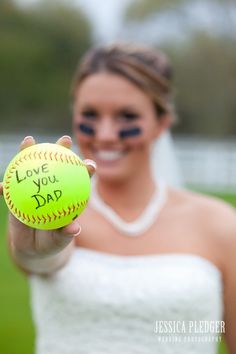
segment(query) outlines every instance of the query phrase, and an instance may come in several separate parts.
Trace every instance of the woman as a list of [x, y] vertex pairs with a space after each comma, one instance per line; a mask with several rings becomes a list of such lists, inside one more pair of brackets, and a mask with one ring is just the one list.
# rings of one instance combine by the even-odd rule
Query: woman
[[[32, 291], [32, 303], [34, 319], [37, 329], [37, 354], [90, 353], [165, 353], [212, 354], [217, 352], [217, 343], [213, 340], [196, 337], [205, 334], [221, 334], [218, 329], [202, 331], [211, 320], [218, 324], [223, 318], [226, 323], [226, 339], [230, 354], [236, 353], [234, 334], [236, 327], [236, 285], [234, 272], [236, 268], [236, 217], [234, 209], [218, 200], [195, 193], [170, 187], [162, 180], [155, 182], [151, 172], [150, 159], [153, 144], [173, 122], [174, 114], [171, 96], [171, 70], [166, 57], [161, 52], [142, 46], [117, 44], [92, 50], [83, 59], [75, 76], [73, 88], [73, 127], [75, 136], [81, 152], [86, 160], [90, 174], [94, 172], [94, 160], [97, 166], [93, 182], [93, 190], [89, 205], [82, 215], [69, 226], [52, 232], [33, 230], [23, 225], [11, 215], [9, 225], [9, 245], [12, 258], [21, 269], [28, 273]], [[71, 148], [71, 139], [65, 135], [57, 142]], [[21, 148], [34, 144], [33, 137], [26, 137]], [[195, 332], [188, 326], [194, 323]], [[194, 337], [185, 337], [189, 333]]]

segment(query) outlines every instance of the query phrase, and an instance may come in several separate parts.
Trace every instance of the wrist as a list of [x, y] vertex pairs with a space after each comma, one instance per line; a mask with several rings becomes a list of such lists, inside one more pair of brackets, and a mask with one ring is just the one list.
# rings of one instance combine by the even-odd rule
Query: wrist
[[56, 271], [64, 266], [68, 261], [73, 250], [74, 246], [72, 242], [69, 244], [62, 250], [48, 254], [38, 254], [35, 252], [25, 252], [20, 250], [16, 248], [13, 242], [11, 242], [10, 247], [10, 252], [14, 262], [17, 266], [26, 271], [31, 273], [38, 274], [48, 274]]

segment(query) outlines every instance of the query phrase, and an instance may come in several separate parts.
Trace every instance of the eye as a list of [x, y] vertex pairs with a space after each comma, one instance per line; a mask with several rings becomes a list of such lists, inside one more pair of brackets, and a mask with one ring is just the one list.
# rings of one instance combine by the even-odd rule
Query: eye
[[82, 111], [81, 115], [83, 115], [81, 116], [87, 119], [92, 119], [90, 120], [96, 119], [98, 115], [96, 111], [92, 109], [89, 109]]
[[139, 116], [136, 112], [126, 111], [121, 111], [119, 115], [119, 117], [127, 121], [133, 121], [139, 118]]

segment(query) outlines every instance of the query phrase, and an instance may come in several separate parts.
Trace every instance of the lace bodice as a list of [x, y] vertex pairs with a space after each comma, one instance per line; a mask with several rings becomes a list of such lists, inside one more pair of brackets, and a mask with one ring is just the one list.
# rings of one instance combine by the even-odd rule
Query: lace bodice
[[159, 320], [174, 320], [178, 321], [187, 320], [221, 320], [223, 312], [221, 273], [213, 263], [197, 255], [185, 254], [173, 254], [138, 256], [120, 256], [77, 247], [66, 266], [55, 273], [48, 276], [30, 275], [32, 309], [37, 333], [36, 348], [37, 354], [160, 354], [217, 354], [217, 342], [185, 342], [177, 343], [160, 341], [155, 330], [155, 323]]

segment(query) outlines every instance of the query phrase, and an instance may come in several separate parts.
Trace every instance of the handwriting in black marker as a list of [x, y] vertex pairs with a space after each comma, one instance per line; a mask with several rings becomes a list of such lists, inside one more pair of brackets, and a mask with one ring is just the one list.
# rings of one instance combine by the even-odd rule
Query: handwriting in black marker
[[20, 175], [18, 170], [16, 170], [16, 179], [17, 183], [20, 183], [28, 178], [29, 178], [35, 175], [39, 175], [41, 173], [48, 173], [49, 171], [48, 167], [48, 163], [44, 163], [44, 164], [36, 168], [26, 170], [25, 174], [24, 175]]
[[42, 207], [51, 202], [56, 202], [60, 199], [62, 195], [62, 191], [60, 190], [54, 190], [52, 193], [52, 194], [47, 193], [47, 195], [37, 194], [32, 195], [31, 198], [32, 198], [36, 201], [36, 205], [35, 209], [41, 208]]

